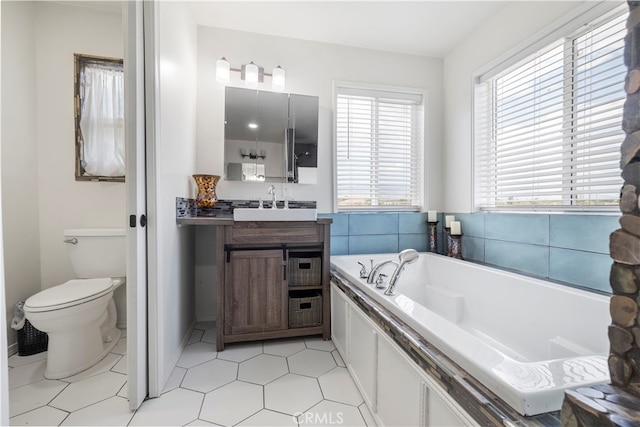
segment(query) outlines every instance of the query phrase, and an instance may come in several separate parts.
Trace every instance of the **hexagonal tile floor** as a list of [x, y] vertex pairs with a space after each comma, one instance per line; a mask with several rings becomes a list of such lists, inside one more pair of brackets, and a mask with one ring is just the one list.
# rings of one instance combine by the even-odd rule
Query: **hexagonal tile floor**
[[9, 372], [11, 425], [189, 425], [296, 426], [326, 424], [342, 421], [342, 425], [371, 426], [375, 423], [333, 343], [316, 338], [302, 338], [227, 345], [223, 352], [215, 352], [215, 323], [208, 322], [197, 324], [160, 397], [145, 401], [137, 411], [129, 411], [126, 396], [126, 337], [122, 339], [110, 354], [94, 367], [75, 376], [53, 381], [43, 377], [46, 353], [25, 357], [12, 356], [9, 360]]

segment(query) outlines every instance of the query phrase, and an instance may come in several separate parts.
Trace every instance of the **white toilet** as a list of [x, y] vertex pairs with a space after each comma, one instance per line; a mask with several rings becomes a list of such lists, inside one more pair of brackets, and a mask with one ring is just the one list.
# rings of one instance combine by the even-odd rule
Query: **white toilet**
[[67, 377], [87, 369], [102, 359], [117, 343], [121, 335], [121, 330], [116, 327], [117, 315], [113, 294], [116, 288], [125, 283], [126, 267], [126, 246], [125, 229], [76, 229], [64, 231], [64, 240], [69, 252], [73, 268], [78, 278], [42, 291], [27, 299], [24, 306], [25, 316], [35, 328], [48, 334], [48, 351], [45, 378], [56, 379]]

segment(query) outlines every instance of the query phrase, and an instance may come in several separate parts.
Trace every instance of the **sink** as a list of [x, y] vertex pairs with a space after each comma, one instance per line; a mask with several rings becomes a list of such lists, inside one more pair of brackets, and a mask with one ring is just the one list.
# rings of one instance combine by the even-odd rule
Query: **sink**
[[265, 208], [261, 209], [255, 208], [234, 208], [234, 221], [313, 221], [317, 220], [317, 209], [277, 209]]

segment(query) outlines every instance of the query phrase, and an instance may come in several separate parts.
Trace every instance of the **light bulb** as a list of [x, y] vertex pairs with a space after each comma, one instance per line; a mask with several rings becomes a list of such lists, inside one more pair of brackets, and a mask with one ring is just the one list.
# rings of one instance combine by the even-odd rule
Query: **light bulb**
[[279, 66], [277, 66], [277, 67], [273, 69], [272, 76], [272, 89], [277, 91], [281, 91], [284, 90], [285, 86], [285, 71]]
[[257, 88], [258, 84], [259, 75], [259, 71], [258, 66], [252, 62], [245, 66], [245, 85], [250, 88]]
[[216, 65], [216, 80], [221, 83], [225, 84], [229, 82], [230, 78], [230, 64], [225, 57], [220, 58], [222, 59], [217, 60]]

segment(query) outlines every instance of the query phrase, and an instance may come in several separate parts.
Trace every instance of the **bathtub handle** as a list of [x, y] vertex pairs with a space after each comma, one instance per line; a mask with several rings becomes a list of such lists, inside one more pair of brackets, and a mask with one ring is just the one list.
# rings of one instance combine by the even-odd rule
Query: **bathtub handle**
[[360, 262], [357, 263], [362, 267], [359, 273], [361, 279], [362, 278], [366, 278], [368, 277], [368, 273], [364, 264]]
[[386, 287], [385, 280], [387, 276], [387, 274], [382, 273], [378, 275], [378, 277], [375, 282], [376, 288], [381, 289], [385, 288]]

